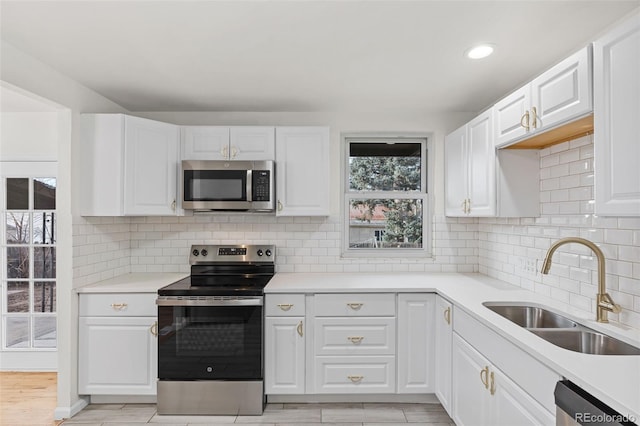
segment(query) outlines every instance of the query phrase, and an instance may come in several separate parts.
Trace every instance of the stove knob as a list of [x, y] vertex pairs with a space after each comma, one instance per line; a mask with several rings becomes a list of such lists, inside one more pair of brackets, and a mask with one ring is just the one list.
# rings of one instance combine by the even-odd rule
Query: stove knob
[[201, 251], [201, 255], [203, 256], [207, 256], [208, 252], [206, 249], [202, 249]]
[[270, 257], [272, 254], [271, 250], [269, 249], [267, 249], [265, 253], [266, 255], [266, 256]]
[[195, 256], [199, 256], [200, 252], [199, 253], [198, 249], [194, 249], [192, 252], [193, 255]]
[[259, 257], [263, 256], [263, 252], [260, 248], [257, 252], [257, 254]]

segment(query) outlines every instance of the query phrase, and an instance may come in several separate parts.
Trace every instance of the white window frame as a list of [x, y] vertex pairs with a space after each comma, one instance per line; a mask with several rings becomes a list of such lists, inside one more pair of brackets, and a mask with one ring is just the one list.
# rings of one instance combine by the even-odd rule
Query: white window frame
[[[342, 155], [341, 184], [343, 194], [341, 203], [342, 221], [342, 258], [432, 258], [433, 191], [434, 161], [434, 156], [432, 144], [432, 135], [428, 133], [346, 133], [341, 135], [341, 151]], [[407, 248], [397, 249], [358, 249], [349, 247], [350, 216], [350, 200], [363, 198], [422, 199], [422, 219], [423, 241], [422, 248], [416, 249]], [[349, 186], [349, 143], [354, 142], [376, 142], [383, 143], [387, 141], [394, 141], [398, 143], [422, 143], [421, 151], [422, 167], [420, 191], [350, 191]]]

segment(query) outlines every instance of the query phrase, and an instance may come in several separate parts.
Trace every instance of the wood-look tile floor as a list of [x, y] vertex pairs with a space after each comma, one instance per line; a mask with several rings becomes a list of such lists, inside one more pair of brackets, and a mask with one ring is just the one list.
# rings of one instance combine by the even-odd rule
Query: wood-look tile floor
[[355, 403], [329, 404], [268, 404], [262, 416], [178, 416], [156, 415], [156, 404], [124, 404], [90, 405], [71, 419], [65, 420], [63, 425], [90, 426], [133, 426], [143, 424], [171, 425], [172, 426], [241, 424], [245, 426], [257, 425], [268, 426], [385, 426], [404, 425], [455, 426], [440, 404], [395, 404]]
[[0, 426], [51, 426], [60, 424], [82, 426], [139, 426], [143, 424], [155, 424], [160, 426], [215, 425], [233, 424], [271, 426], [385, 426], [404, 425], [455, 426], [440, 404], [391, 404], [369, 403], [315, 404], [268, 404], [262, 416], [161, 416], [156, 414], [156, 404], [98, 404], [90, 405], [72, 418], [62, 422], [53, 420], [53, 413], [56, 407], [57, 377], [56, 373], [26, 373], [0, 372]]

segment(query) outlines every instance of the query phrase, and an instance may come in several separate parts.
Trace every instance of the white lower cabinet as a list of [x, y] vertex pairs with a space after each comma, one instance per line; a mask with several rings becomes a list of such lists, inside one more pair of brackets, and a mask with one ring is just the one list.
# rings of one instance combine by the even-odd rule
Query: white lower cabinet
[[453, 316], [453, 305], [445, 299], [438, 295], [436, 298], [436, 302], [434, 322], [435, 334], [434, 355], [435, 363], [435, 392], [440, 402], [447, 412], [451, 413], [452, 404], [451, 399], [452, 377], [452, 342], [453, 328], [452, 324]]
[[321, 394], [332, 393], [342, 394], [347, 393], [394, 393], [396, 380], [395, 373], [395, 356], [358, 356], [330, 357], [320, 356], [315, 358], [315, 393]]
[[452, 408], [451, 415], [457, 426], [472, 425], [510, 426], [529, 425], [555, 425], [554, 389], [557, 381], [562, 379], [559, 375], [501, 336], [497, 334], [462, 310], [456, 310], [454, 322], [452, 365]]
[[306, 335], [305, 304], [305, 294], [268, 294], [265, 298], [265, 340], [264, 349], [265, 363], [264, 378], [266, 394], [304, 394], [306, 385], [305, 374]]
[[144, 294], [80, 294], [78, 388], [79, 394], [102, 395], [156, 395], [157, 365], [157, 320], [154, 293]]
[[435, 389], [434, 372], [434, 323], [435, 295], [426, 293], [408, 294], [400, 293], [398, 297], [398, 310], [397, 314], [398, 328], [398, 344], [397, 353], [398, 375], [398, 393], [414, 394], [427, 393], [433, 393]]
[[549, 425], [555, 424], [555, 418], [521, 388], [517, 385], [463, 339], [455, 333], [453, 339], [453, 410], [452, 417], [457, 426], [471, 425], [504, 426]]
[[305, 390], [305, 342], [304, 317], [267, 317], [265, 321], [265, 394], [303, 394]]

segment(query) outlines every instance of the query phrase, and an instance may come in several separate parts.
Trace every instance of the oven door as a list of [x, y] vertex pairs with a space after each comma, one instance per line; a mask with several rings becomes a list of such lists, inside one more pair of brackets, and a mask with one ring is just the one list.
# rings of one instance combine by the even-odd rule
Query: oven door
[[186, 297], [159, 297], [157, 302], [158, 306], [158, 379], [165, 380], [261, 380], [263, 376], [262, 346], [263, 338], [263, 297], [217, 297], [201, 297], [190, 299]]

